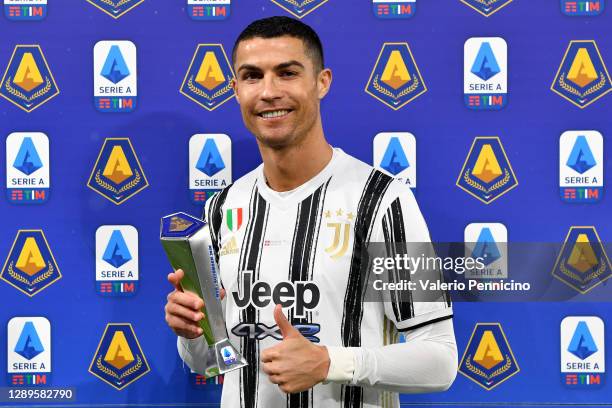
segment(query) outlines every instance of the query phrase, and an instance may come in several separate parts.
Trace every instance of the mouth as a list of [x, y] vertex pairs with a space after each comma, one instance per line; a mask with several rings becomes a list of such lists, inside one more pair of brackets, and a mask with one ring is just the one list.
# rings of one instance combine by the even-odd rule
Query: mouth
[[256, 115], [265, 120], [272, 120], [281, 119], [285, 117], [290, 114], [293, 110], [289, 109], [279, 109], [275, 110], [270, 110], [261, 112]]

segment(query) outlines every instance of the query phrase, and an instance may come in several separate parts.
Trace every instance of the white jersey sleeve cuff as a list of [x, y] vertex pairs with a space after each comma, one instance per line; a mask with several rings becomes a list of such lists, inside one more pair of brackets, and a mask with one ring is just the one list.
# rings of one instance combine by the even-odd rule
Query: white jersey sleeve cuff
[[348, 382], [352, 381], [355, 369], [354, 352], [351, 348], [343, 347], [337, 347], [327, 346], [327, 349], [330, 360], [329, 368], [325, 383], [332, 382]]

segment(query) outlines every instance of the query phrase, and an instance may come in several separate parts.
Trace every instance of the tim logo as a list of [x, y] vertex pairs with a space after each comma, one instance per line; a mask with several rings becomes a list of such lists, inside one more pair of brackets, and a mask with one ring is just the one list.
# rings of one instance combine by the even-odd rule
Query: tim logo
[[0, 95], [26, 112], [30, 112], [43, 104], [55, 96], [59, 94], [59, 89], [56, 84], [52, 74], [39, 45], [17, 45], [14, 50], [0, 84]]
[[608, 72], [595, 41], [571, 41], [568, 47], [555, 77], [551, 86], [551, 90], [570, 102], [582, 109], [591, 104], [605, 95], [612, 90], [611, 80]]
[[61, 278], [61, 274], [42, 230], [19, 230], [0, 274], [0, 278], [27, 295], [31, 297], [35, 295], [56, 281]]
[[480, 258], [485, 266], [483, 269], [467, 269], [465, 273], [466, 278], [475, 279], [504, 279], [508, 277], [507, 256], [507, 249], [508, 235], [506, 227], [500, 223], [472, 223], [467, 225], [464, 231], [464, 240], [466, 248], [465, 257]]
[[329, 0], [272, 0], [272, 2], [291, 14], [297, 18], [302, 18], [307, 15], [327, 2]]
[[224, 134], [196, 134], [191, 137], [189, 143], [189, 188], [191, 200], [195, 204], [203, 204], [210, 196], [232, 183], [232, 146], [230, 137]]
[[416, 11], [416, 0], [372, 0], [373, 11], [375, 16], [382, 19], [404, 19], [412, 17]]
[[458, 371], [488, 391], [496, 387], [520, 371], [519, 367], [504, 333], [500, 323], [477, 323], [473, 331], [461, 361]]
[[426, 86], [407, 43], [384, 43], [365, 89], [366, 92], [392, 109], [397, 110], [401, 108], [419, 96], [427, 91]]
[[45, 386], [51, 383], [51, 330], [49, 321], [43, 317], [15, 317], [8, 321], [7, 330], [7, 365], [8, 385], [12, 387], [19, 386]]
[[5, 15], [9, 20], [18, 21], [35, 21], [45, 19], [47, 12], [47, 0], [4, 0], [4, 9]]
[[500, 197], [518, 185], [518, 182], [501, 143], [499, 137], [476, 137], [467, 156], [460, 174], [456, 182], [457, 186], [484, 203], [488, 204]]
[[139, 278], [138, 259], [138, 232], [132, 225], [102, 225], [96, 231], [96, 291], [103, 296], [127, 296], [132, 295], [136, 292]]
[[231, 6], [231, 0], [187, 0], [187, 11], [190, 17], [195, 20], [225, 20], [230, 16]]
[[49, 197], [50, 182], [49, 165], [49, 141], [45, 133], [35, 132], [15, 132], [8, 136], [6, 142], [6, 179], [7, 195], [9, 202], [17, 204], [40, 204], [46, 202]]
[[128, 199], [144, 189], [148, 186], [148, 182], [130, 141], [128, 138], [106, 138], [95, 163], [87, 185], [93, 190], [115, 204], [120, 205]]
[[91, 4], [105, 13], [114, 18], [117, 19], [122, 16], [129, 11], [143, 2], [145, 0], [86, 0]]
[[571, 16], [595, 16], [600, 14], [603, 12], [605, 4], [605, 0], [590, 0], [586, 1], [580, 0], [561, 0], [560, 3], [562, 12], [566, 15]]
[[569, 388], [590, 389], [603, 387], [605, 372], [605, 329], [603, 320], [595, 316], [567, 316], [562, 320], [560, 328], [561, 350], [561, 371], [562, 383]]
[[103, 112], [131, 112], [136, 108], [137, 100], [137, 80], [136, 47], [131, 41], [98, 41], [94, 47], [94, 104], [97, 110]]
[[231, 81], [234, 76], [234, 74], [223, 47], [221, 44], [199, 44], [195, 52], [184, 79], [180, 91], [182, 94], [207, 110], [212, 111], [233, 97], [235, 93], [231, 87]]
[[594, 226], [572, 226], [569, 231], [566, 237], [552, 272], [553, 276], [574, 289], [583, 294], [588, 292], [611, 276], [611, 268], [612, 266]]
[[559, 181], [561, 198], [566, 202], [577, 203], [593, 203], [601, 200], [604, 186], [603, 139], [602, 135], [596, 131], [566, 131], [561, 135], [559, 143]]
[[89, 372], [100, 379], [120, 391], [150, 371], [149, 365], [137, 339], [131, 324], [127, 323], [109, 323], [106, 327], [89, 368]]
[[461, 0], [461, 2], [475, 10], [483, 16], [488, 17], [495, 13], [512, 2], [512, 0]]
[[[224, 376], [220, 375], [210, 378], [208, 378], [204, 375], [196, 373], [191, 369], [189, 374], [191, 386], [195, 389], [201, 389], [217, 385], [223, 385]], [[214, 389], [219, 387], [213, 387]]]
[[508, 89], [507, 82], [507, 45], [504, 39], [497, 37], [490, 37], [486, 38], [469, 38], [464, 45], [464, 101], [467, 108], [478, 110], [500, 110], [506, 105]]
[[417, 186], [416, 174], [416, 141], [413, 134], [406, 132], [384, 132], [376, 135], [373, 141], [373, 162], [375, 167], [408, 185], [414, 190]]

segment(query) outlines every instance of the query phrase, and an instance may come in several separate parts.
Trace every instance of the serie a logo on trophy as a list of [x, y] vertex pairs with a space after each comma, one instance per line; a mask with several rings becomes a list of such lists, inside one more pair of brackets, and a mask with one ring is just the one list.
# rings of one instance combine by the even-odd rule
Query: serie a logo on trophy
[[222, 310], [218, 280], [218, 268], [216, 264], [209, 227], [206, 223], [201, 220], [184, 213], [176, 213], [161, 218], [160, 240], [173, 269], [182, 269], [185, 275], [181, 283], [182, 289], [196, 294], [203, 299], [205, 305], [202, 311], [205, 317], [198, 323], [203, 331], [203, 339], [207, 344], [209, 349], [206, 364], [207, 368], [204, 374], [207, 378], [213, 377], [246, 366], [246, 361], [236, 350], [229, 340]]

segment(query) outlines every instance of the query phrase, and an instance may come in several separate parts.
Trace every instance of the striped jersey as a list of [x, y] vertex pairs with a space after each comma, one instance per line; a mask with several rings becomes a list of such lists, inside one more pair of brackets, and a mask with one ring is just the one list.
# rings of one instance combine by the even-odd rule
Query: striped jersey
[[271, 382], [261, 368], [260, 352], [283, 339], [273, 317], [274, 305], [280, 303], [289, 320], [306, 338], [320, 345], [351, 347], [380, 347], [397, 338], [397, 332], [417, 327], [452, 316], [451, 306], [444, 296], [439, 302], [415, 302], [406, 299], [383, 302], [364, 301], [366, 261], [362, 253], [369, 242], [428, 242], [430, 238], [426, 225], [409, 187], [387, 175], [335, 148], [331, 160], [319, 174], [292, 191], [279, 193], [267, 186], [263, 171], [263, 164], [208, 200], [204, 214], [210, 225], [212, 239], [219, 266], [221, 284], [226, 290], [226, 324], [231, 341], [248, 361], [248, 367], [225, 374], [221, 407], [253, 408], [288, 407], [294, 408], [321, 407], [364, 408], [397, 405], [397, 395], [372, 388], [335, 383], [320, 384], [302, 393], [287, 395]]

